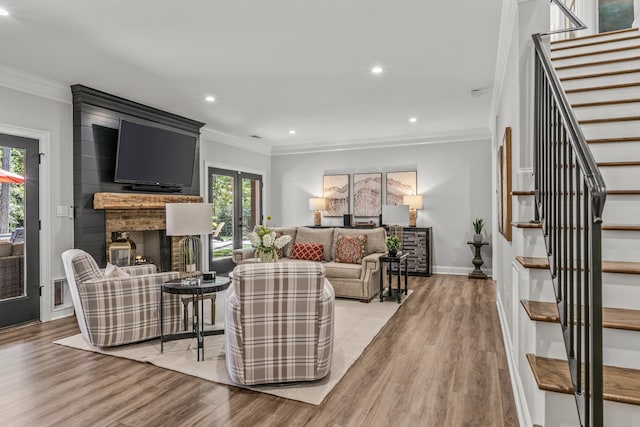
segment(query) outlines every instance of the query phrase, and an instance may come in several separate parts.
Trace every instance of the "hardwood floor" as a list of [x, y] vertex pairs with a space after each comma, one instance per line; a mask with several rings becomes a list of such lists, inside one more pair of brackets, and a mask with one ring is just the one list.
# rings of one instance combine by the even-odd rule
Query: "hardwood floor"
[[429, 278], [410, 278], [410, 288], [416, 290], [319, 407], [207, 381], [146, 364], [55, 345], [51, 341], [80, 332], [74, 319], [70, 318], [0, 332], [0, 425], [5, 426], [381, 426], [517, 426], [518, 422], [495, 302], [495, 284], [489, 280], [469, 280], [463, 276], [436, 275]]

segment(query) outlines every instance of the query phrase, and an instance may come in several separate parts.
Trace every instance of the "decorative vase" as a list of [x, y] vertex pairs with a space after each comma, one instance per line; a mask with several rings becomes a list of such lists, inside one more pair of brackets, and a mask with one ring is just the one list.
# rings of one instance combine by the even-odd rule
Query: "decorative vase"
[[480, 234], [474, 234], [473, 237], [473, 242], [476, 243], [481, 243], [482, 241], [482, 235]]
[[258, 262], [269, 263], [273, 263], [278, 261], [278, 257], [276, 252], [275, 249], [271, 248], [267, 248], [263, 249], [257, 251], [256, 258], [260, 261]]
[[389, 250], [389, 256], [394, 257], [397, 255], [397, 249], [393, 249]]

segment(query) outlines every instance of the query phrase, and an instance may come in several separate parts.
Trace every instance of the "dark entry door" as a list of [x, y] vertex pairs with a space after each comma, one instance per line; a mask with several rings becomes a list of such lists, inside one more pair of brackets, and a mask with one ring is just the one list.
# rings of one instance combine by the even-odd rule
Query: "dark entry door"
[[9, 135], [0, 134], [0, 328], [16, 325], [39, 319], [40, 315], [39, 208], [39, 144], [37, 140]]

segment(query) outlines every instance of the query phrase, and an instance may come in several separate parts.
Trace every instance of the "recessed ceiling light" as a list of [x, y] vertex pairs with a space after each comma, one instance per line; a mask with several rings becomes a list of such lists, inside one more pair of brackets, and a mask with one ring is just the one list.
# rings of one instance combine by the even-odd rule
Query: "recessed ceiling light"
[[215, 97], [211, 96], [206, 96], [205, 100], [208, 102], [213, 102], [215, 101]]
[[382, 67], [378, 66], [374, 66], [371, 70], [372, 73], [375, 74], [381, 74], [383, 71]]
[[8, 16], [9, 14], [9, 13], [6, 9], [0, 8], [0, 16]]
[[296, 134], [296, 131], [292, 129], [293, 130], [289, 130], [289, 134], [294, 135], [292, 134]]
[[411, 117], [410, 119], [409, 117], [409, 122], [411, 123], [415, 123], [417, 122], [417, 118], [415, 117]]

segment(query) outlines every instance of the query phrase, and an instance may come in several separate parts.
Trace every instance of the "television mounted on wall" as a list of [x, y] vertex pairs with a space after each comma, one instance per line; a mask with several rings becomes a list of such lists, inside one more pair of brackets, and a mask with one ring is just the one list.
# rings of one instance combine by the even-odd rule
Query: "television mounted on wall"
[[121, 119], [119, 129], [114, 182], [133, 184], [133, 189], [179, 192], [185, 186], [191, 186], [196, 158], [197, 137], [192, 134], [188, 134]]

